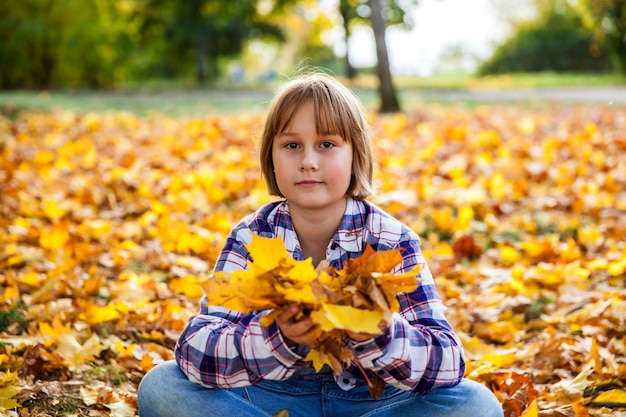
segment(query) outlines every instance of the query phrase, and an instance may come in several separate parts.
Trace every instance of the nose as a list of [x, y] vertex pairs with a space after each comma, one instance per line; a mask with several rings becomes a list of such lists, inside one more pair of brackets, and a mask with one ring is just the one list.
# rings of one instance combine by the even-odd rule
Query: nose
[[319, 167], [316, 154], [313, 150], [305, 150], [302, 154], [302, 159], [300, 160], [299, 169], [302, 171], [310, 170], [314, 171], [318, 169]]

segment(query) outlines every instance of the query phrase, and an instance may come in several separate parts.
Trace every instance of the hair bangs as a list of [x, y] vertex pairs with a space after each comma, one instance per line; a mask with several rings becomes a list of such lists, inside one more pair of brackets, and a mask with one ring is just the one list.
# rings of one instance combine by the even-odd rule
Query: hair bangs
[[324, 83], [320, 82], [311, 86], [312, 91], [311, 98], [314, 104], [316, 123], [316, 130], [319, 135], [338, 135], [342, 137], [346, 140], [350, 140], [346, 136], [346, 127], [342, 120], [345, 120], [339, 108], [339, 100], [333, 96]]

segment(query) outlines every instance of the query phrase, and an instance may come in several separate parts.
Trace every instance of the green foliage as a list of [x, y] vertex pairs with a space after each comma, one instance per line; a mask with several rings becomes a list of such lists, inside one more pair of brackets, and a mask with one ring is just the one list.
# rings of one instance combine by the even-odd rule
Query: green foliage
[[[0, 88], [6, 89], [91, 88], [105, 88], [114, 87], [123, 81], [150, 78], [195, 77], [200, 80], [217, 78], [222, 61], [239, 55], [249, 39], [283, 40], [284, 36], [276, 21], [259, 14], [257, 0], [187, 0], [183, 1], [173, 0], [25, 0], [0, 2], [0, 81]], [[284, 0], [287, 5], [296, 2]]]
[[41, 88], [86, 86], [91, 87], [101, 87], [111, 85], [120, 75], [120, 63], [127, 63], [132, 51], [132, 46], [120, 2], [97, 0], [86, 2], [79, 0], [68, 0], [61, 2], [50, 0], [28, 0], [17, 2], [0, 2], [0, 40], [4, 46], [0, 49], [0, 88]]
[[15, 323], [17, 323], [20, 328], [26, 328], [27, 321], [21, 311], [24, 307], [23, 303], [22, 305], [15, 305], [8, 309], [0, 310], [0, 332], [5, 332], [9, 327]]
[[604, 40], [607, 48], [616, 66], [622, 74], [626, 74], [626, 1], [622, 0], [578, 0], [578, 6], [586, 26], [594, 31], [596, 38]]
[[15, 85], [33, 86], [33, 84], [50, 85], [54, 69], [51, 57], [51, 47], [58, 43], [59, 32], [49, 30], [55, 17], [45, 18], [46, 12], [51, 8], [40, 2], [0, 2], [0, 41], [3, 46], [0, 50], [0, 87], [8, 87]]
[[[383, 16], [387, 27], [392, 26], [399, 26], [405, 29], [410, 29], [413, 25], [410, 14], [413, 7], [417, 6], [420, 0], [382, 0], [381, 3]], [[357, 25], [369, 25], [369, 14], [371, 13], [368, 0], [339, 0], [339, 5], [342, 16], [350, 21], [350, 26]]]
[[592, 31], [584, 27], [581, 16], [567, 2], [551, 1], [548, 6], [544, 6], [538, 18], [520, 25], [513, 36], [497, 48], [491, 58], [482, 64], [478, 71], [481, 76], [493, 74], [520, 72], [533, 72], [550, 71], [565, 72], [569, 71], [584, 72], [605, 71], [610, 68], [610, 62], [603, 46], [594, 36]]
[[258, 38], [284, 41], [284, 35], [278, 25], [260, 15], [257, 6], [257, 0], [242, 0], [238, 1], [226, 0], [217, 1], [197, 0], [176, 1], [172, 0], [144, 0], [143, 17], [140, 34], [144, 43], [158, 47], [159, 53], [152, 56], [157, 59], [150, 61], [148, 69], [152, 71], [152, 76], [158, 75], [167, 77], [189, 75], [189, 69], [195, 69], [195, 77], [198, 82], [215, 81], [220, 74], [220, 60], [239, 56], [248, 40]]

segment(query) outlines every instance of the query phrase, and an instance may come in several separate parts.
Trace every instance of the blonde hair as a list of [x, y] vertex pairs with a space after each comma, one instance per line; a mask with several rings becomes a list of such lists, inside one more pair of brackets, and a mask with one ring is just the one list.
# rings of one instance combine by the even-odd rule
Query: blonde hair
[[373, 194], [372, 180], [374, 167], [374, 159], [371, 144], [372, 129], [367, 122], [364, 109], [356, 95], [333, 77], [322, 73], [310, 73], [291, 80], [281, 86], [269, 106], [268, 112], [261, 136], [260, 151], [260, 161], [262, 172], [270, 194], [283, 197], [276, 182], [272, 153], [272, 148], [275, 137], [284, 131], [301, 105], [310, 100], [314, 103], [317, 133], [321, 135], [330, 134], [337, 134], [353, 146], [352, 177], [347, 193], [351, 197], [357, 200], [362, 200]]

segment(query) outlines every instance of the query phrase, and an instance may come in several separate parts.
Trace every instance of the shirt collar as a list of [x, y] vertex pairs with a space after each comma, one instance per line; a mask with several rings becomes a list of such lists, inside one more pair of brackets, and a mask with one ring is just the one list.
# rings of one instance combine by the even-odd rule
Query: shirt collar
[[362, 252], [364, 249], [364, 241], [363, 234], [365, 230], [365, 215], [363, 207], [363, 203], [356, 201], [349, 197], [347, 200], [345, 211], [339, 227], [333, 239], [333, 243], [335, 243], [347, 252]]
[[[354, 252], [359, 253], [364, 250], [364, 238], [366, 213], [365, 212], [364, 203], [348, 197], [345, 211], [337, 231], [333, 237], [331, 243], [337, 245], [347, 252]], [[281, 235], [288, 251], [297, 259], [303, 258], [298, 242], [297, 236], [293, 228], [293, 224], [289, 212], [289, 206], [286, 199], [275, 209], [275, 223], [283, 233], [276, 233]]]

